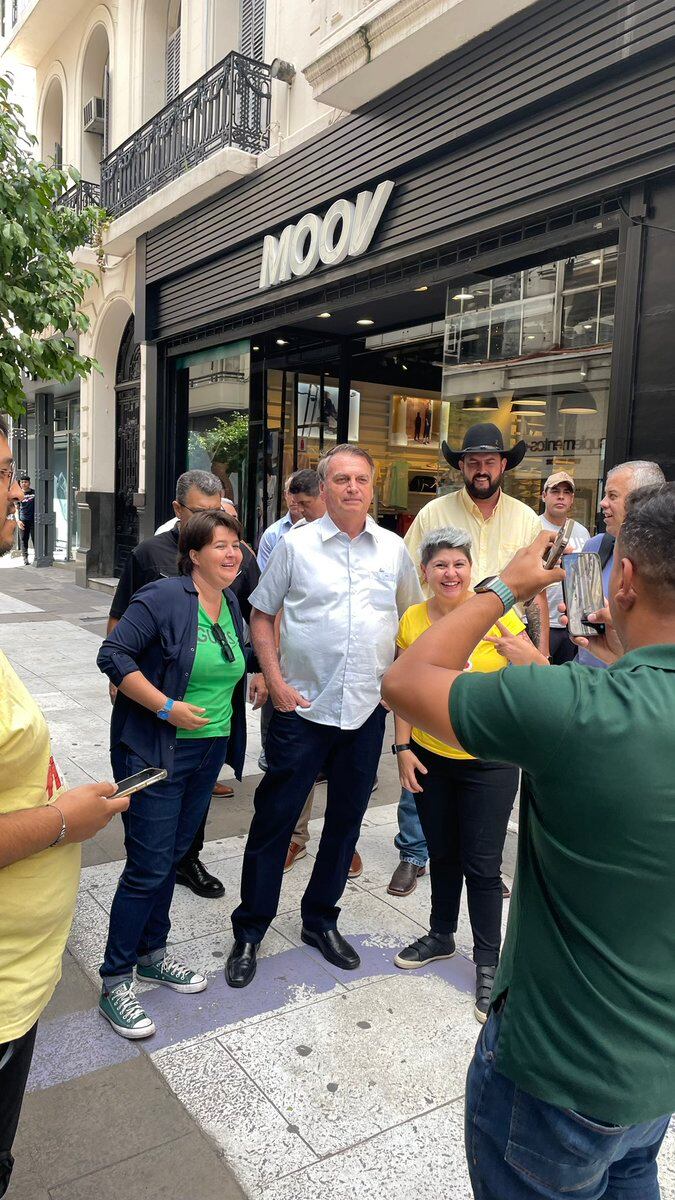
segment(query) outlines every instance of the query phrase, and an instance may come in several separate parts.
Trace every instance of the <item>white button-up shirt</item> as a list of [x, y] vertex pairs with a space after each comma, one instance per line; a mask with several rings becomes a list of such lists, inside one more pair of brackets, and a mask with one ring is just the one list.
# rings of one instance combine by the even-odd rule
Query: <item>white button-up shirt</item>
[[367, 518], [364, 531], [352, 540], [327, 515], [296, 530], [275, 547], [262, 578], [250, 598], [251, 606], [272, 616], [282, 609], [280, 669], [284, 680], [310, 701], [310, 708], [296, 708], [297, 714], [308, 720], [345, 729], [358, 729], [379, 704], [381, 678], [394, 659], [398, 621], [409, 606], [422, 600], [416, 570], [401, 538]]
[[260, 571], [264, 571], [272, 552], [276, 545], [293, 527], [290, 512], [287, 512], [284, 516], [268, 527], [264, 532], [259, 543], [257, 559]]

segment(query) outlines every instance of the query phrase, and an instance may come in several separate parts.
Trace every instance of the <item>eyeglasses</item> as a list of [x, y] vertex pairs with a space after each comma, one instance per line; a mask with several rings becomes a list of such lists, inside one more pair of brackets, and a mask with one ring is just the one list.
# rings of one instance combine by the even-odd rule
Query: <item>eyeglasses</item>
[[16, 464], [13, 459], [9, 465], [0, 469], [0, 480], [10, 488], [18, 482], [18, 474]]
[[222, 628], [217, 624], [213, 624], [211, 628], [214, 638], [218, 642], [223, 659], [229, 663], [234, 663], [235, 659], [235, 654]]

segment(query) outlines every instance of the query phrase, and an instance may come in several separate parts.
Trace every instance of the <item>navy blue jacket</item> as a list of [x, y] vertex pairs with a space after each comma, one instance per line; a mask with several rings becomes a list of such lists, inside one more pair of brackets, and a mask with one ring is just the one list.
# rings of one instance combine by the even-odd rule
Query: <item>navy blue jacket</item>
[[[198, 594], [190, 576], [159, 579], [144, 586], [134, 595], [126, 611], [115, 628], [102, 644], [97, 657], [97, 665], [117, 687], [128, 673], [140, 670], [146, 679], [170, 698], [182, 701], [186, 691], [195, 657], [198, 620]], [[118, 691], [111, 719], [111, 750], [121, 743], [137, 754], [148, 764], [165, 768], [171, 778], [176, 742], [176, 730], [169, 722], [159, 719], [156, 714]], [[245, 689], [247, 677], [245, 673], [234, 689], [232, 723], [225, 762], [232, 767], [237, 778], [241, 779], [246, 747]], [[248, 670], [259, 670], [252, 649], [244, 645], [242, 616], [237, 599], [229, 589], [223, 590]]]

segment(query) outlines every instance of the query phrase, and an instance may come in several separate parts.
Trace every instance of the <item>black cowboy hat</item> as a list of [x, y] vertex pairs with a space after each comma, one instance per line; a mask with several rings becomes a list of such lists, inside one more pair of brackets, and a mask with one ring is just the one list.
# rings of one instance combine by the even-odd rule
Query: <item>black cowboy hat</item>
[[442, 444], [442, 452], [447, 462], [458, 470], [460, 461], [468, 452], [481, 453], [497, 453], [507, 460], [506, 470], [517, 467], [523, 459], [527, 449], [527, 444], [523, 439], [508, 450], [504, 450], [503, 436], [498, 427], [492, 423], [478, 423], [468, 429], [464, 436], [461, 450], [452, 450], [444, 440]]

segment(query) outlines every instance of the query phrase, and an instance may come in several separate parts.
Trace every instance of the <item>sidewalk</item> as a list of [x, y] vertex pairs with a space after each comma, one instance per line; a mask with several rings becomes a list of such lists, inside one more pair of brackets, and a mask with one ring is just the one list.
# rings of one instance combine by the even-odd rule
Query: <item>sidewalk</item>
[[[424, 1200], [471, 1200], [464, 1159], [462, 1121], [464, 1075], [479, 1028], [473, 1016], [473, 974], [468, 919], [462, 911], [456, 958], [419, 972], [400, 973], [391, 963], [396, 950], [425, 929], [430, 904], [427, 876], [405, 901], [387, 895], [386, 886], [397, 857], [393, 849], [398, 785], [388, 742], [360, 841], [365, 873], [345, 890], [340, 928], [358, 945], [363, 964], [358, 972], [341, 972], [300, 942], [299, 898], [310, 872], [322, 822], [312, 821], [309, 854], [285, 877], [279, 914], [264, 942], [257, 977], [248, 989], [231, 991], [222, 973], [230, 942], [229, 915], [236, 902], [243, 847], [257, 775], [258, 720], [251, 716], [247, 774], [232, 801], [214, 801], [204, 856], [227, 889], [222, 901], [202, 901], [178, 887], [172, 911], [172, 942], [181, 957], [209, 972], [209, 990], [193, 997], [143, 985], [144, 1003], [158, 1026], [154, 1038], [135, 1044], [116, 1037], [96, 1012], [98, 968], [122, 852], [119, 820], [86, 846], [79, 902], [61, 982], [43, 1020], [17, 1145], [12, 1200], [116, 1200], [127, 1193], [141, 1200], [319, 1200], [399, 1200], [412, 1193]], [[57, 754], [71, 783], [109, 775], [107, 736], [110, 705], [94, 661], [108, 608], [107, 597], [75, 588], [66, 569], [1, 571], [0, 577], [0, 645], [46, 710]], [[660, 1158], [663, 1200], [675, 1200], [675, 1140], [671, 1134]], [[316, 816], [321, 814], [325, 789], [318, 788]]]

